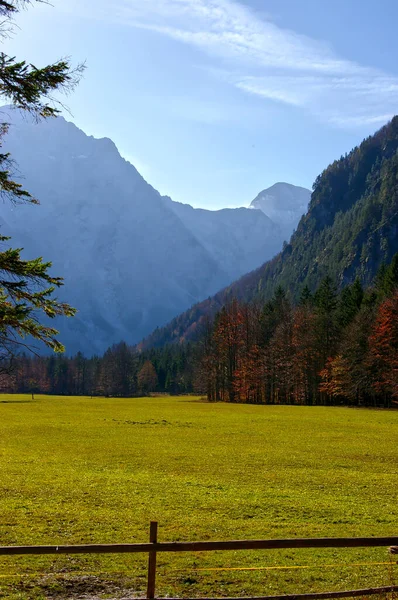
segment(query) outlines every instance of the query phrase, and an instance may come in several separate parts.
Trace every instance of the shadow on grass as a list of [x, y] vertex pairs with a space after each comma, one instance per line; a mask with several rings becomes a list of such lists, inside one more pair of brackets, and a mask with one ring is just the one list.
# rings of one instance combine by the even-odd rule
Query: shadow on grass
[[37, 400], [0, 400], [0, 403], [10, 404], [8, 403], [14, 404], [33, 403], [37, 402]]
[[210, 402], [206, 399], [203, 399], [199, 398], [201, 399], [191, 400], [179, 400], [179, 402], [184, 403], [200, 403], [213, 404], [217, 404], [214, 402]]

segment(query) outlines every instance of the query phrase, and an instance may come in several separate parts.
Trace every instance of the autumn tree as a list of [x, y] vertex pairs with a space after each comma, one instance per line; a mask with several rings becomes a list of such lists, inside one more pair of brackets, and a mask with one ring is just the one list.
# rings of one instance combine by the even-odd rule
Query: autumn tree
[[215, 323], [214, 340], [216, 349], [220, 362], [220, 391], [221, 399], [233, 402], [236, 400], [236, 391], [234, 383], [235, 376], [238, 365], [239, 349], [242, 342], [242, 330], [243, 318], [240, 305], [236, 299], [233, 299], [228, 305], [221, 310]]
[[320, 392], [324, 393], [328, 399], [328, 404], [332, 404], [337, 400], [342, 399], [345, 397], [347, 365], [344, 358], [340, 355], [328, 359], [325, 367], [321, 370], [320, 375], [321, 380], [319, 388]]
[[293, 368], [294, 362], [293, 333], [293, 314], [291, 305], [285, 301], [285, 307], [283, 312], [283, 316], [276, 328], [273, 336], [270, 342], [270, 354], [272, 362], [274, 375], [273, 396], [273, 402], [279, 404], [284, 404], [291, 403], [293, 399], [294, 383], [294, 372]]
[[376, 392], [382, 396], [385, 405], [388, 405], [390, 398], [398, 399], [398, 291], [395, 291], [391, 298], [388, 298], [383, 302], [379, 306], [373, 331], [369, 339], [369, 363], [373, 373], [373, 387]]
[[147, 360], [143, 365], [138, 373], [137, 379], [140, 392], [146, 394], [155, 391], [157, 384], [157, 376], [156, 371], [151, 361]]
[[259, 321], [260, 313], [258, 305], [254, 304], [245, 304], [240, 307], [241, 328], [238, 329], [240, 337], [237, 349], [237, 362], [234, 374], [234, 389], [238, 400], [242, 402], [253, 403], [259, 403], [263, 401], [263, 382], [264, 368], [263, 355], [260, 345], [259, 329], [258, 325]]

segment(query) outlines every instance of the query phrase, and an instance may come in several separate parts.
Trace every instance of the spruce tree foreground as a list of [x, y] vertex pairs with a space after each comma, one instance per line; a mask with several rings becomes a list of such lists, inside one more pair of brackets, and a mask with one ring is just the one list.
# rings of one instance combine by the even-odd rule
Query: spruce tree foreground
[[[58, 331], [47, 324], [47, 319], [52, 319], [57, 316], [73, 316], [76, 311], [69, 305], [60, 301], [53, 295], [55, 290], [63, 285], [63, 279], [50, 273], [51, 263], [43, 261], [42, 257], [31, 260], [24, 260], [21, 254], [22, 249], [10, 247], [10, 238], [1, 234], [0, 270], [0, 372], [8, 372], [12, 366], [15, 355], [23, 348], [35, 349], [34, 340], [38, 341], [57, 352], [62, 352], [64, 347], [57, 337]], [[60, 105], [53, 97], [54, 92], [70, 92], [77, 85], [85, 65], [73, 68], [67, 60], [60, 60], [42, 68], [38, 68], [24, 60], [18, 60], [1, 51], [0, 56], [0, 93], [3, 100], [39, 119], [51, 118], [58, 114]], [[0, 193], [3, 199], [15, 204], [24, 203], [39, 204], [39, 201], [14, 180], [15, 166], [9, 153], [1, 152], [0, 157]], [[0, 0], [0, 36], [4, 45], [13, 26], [13, 17], [21, 10], [34, 3], [29, 0], [8, 2]], [[7, 121], [7, 111], [3, 109], [2, 120], [0, 127], [0, 148], [9, 128]]]

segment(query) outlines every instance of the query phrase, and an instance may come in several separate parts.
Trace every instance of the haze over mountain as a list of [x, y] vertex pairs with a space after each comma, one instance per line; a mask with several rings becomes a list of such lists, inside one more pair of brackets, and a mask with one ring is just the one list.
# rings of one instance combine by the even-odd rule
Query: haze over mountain
[[311, 193], [308, 189], [281, 182], [275, 184], [259, 193], [257, 197], [251, 202], [250, 207], [261, 210], [265, 214], [272, 220], [280, 226], [283, 237], [288, 241], [292, 232], [297, 226], [301, 218], [307, 211], [311, 197]]
[[263, 211], [244, 208], [215, 211], [195, 209], [162, 196], [142, 178], [134, 166], [122, 158], [113, 142], [106, 138], [95, 140], [61, 117], [36, 123], [13, 109], [3, 108], [4, 118], [12, 122], [5, 146], [17, 163], [23, 186], [40, 200], [41, 206], [2, 204], [2, 234], [12, 236], [12, 244], [25, 248], [23, 256], [30, 258], [41, 256], [53, 262], [53, 273], [65, 277], [65, 285], [59, 292], [59, 297], [76, 307], [79, 312], [74, 319], [62, 319], [56, 322], [68, 352], [83, 351], [88, 354], [104, 351], [109, 345], [123, 339], [132, 344], [196, 302], [204, 299], [246, 272], [256, 268], [279, 250], [285, 236], [285, 223], [271, 220]]
[[[398, 249], [398, 117], [394, 117], [387, 125], [365, 140], [348, 154], [333, 162], [316, 179], [308, 211], [301, 219], [295, 232], [290, 241], [278, 255], [257, 269], [241, 278], [212, 297], [194, 306], [174, 319], [165, 327], [155, 332], [140, 345], [145, 348], [195, 338], [205, 317], [211, 317], [232, 298], [248, 301], [258, 300], [263, 302], [271, 297], [279, 285], [287, 291], [292, 299], [297, 301], [305, 285], [313, 292], [328, 274], [340, 289], [358, 279], [366, 286], [371, 284], [378, 270], [384, 263], [388, 264]], [[270, 188], [258, 196], [254, 203], [269, 211], [269, 215], [276, 216], [271, 210], [276, 193]]]

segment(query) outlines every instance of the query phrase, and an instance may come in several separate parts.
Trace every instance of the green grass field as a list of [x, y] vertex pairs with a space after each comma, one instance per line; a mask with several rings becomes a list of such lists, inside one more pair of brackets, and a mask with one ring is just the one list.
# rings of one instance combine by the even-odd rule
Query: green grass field
[[[119, 399], [38, 396], [33, 402], [28, 396], [0, 396], [0, 545], [135, 542], [148, 541], [149, 520], [159, 521], [159, 541], [244, 539], [251, 538], [398, 535], [398, 412], [339, 408], [209, 404], [192, 397]], [[291, 593], [398, 584], [398, 567], [384, 548], [379, 549], [262, 551], [162, 554], [158, 557], [157, 594], [185, 597]], [[82, 594], [117, 596], [118, 588], [139, 594], [145, 593], [146, 557], [139, 555], [0, 557], [0, 595], [14, 599], [65, 597]], [[309, 565], [309, 569], [236, 571], [197, 570], [221, 567], [260, 567]], [[346, 565], [370, 562], [388, 562], [384, 565]]]

